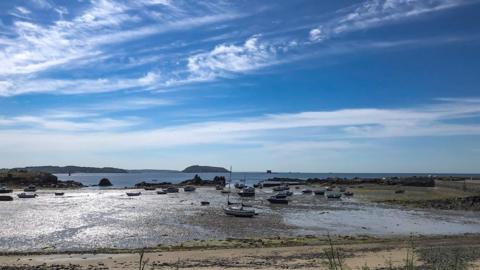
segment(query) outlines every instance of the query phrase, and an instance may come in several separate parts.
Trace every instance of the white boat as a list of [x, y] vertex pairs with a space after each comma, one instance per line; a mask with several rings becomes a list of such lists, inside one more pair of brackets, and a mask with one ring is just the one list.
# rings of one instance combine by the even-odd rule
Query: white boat
[[29, 194], [25, 193], [21, 193], [16, 195], [20, 198], [35, 198], [39, 195], [35, 194]]
[[244, 187], [239, 193], [238, 191], [238, 195], [242, 197], [254, 197], [255, 195], [255, 188], [251, 187]]
[[193, 186], [185, 186], [184, 188], [184, 192], [192, 192], [196, 190], [197, 189]]
[[26, 192], [36, 192], [37, 190], [36, 186], [32, 185], [29, 185], [28, 187], [23, 190]]
[[246, 209], [242, 206], [244, 205], [230, 205], [223, 208], [225, 214], [237, 217], [253, 217], [255, 214], [255, 210], [251, 209]]

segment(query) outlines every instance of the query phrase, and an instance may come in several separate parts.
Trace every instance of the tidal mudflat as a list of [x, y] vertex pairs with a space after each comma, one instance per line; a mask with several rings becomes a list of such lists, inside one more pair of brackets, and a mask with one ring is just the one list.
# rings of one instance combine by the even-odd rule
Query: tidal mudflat
[[[302, 235], [368, 235], [384, 237], [416, 235], [455, 235], [469, 233], [480, 234], [480, 217], [476, 211], [452, 211], [428, 209], [414, 209], [371, 202], [360, 195], [339, 200], [329, 200], [321, 196], [301, 194], [301, 189], [295, 190], [288, 206], [271, 205], [265, 200], [274, 192], [268, 188], [258, 190], [255, 199], [245, 200], [255, 206], [259, 215], [244, 219], [226, 216], [222, 210], [227, 196], [212, 188], [203, 187], [188, 193], [183, 192], [171, 194], [159, 195], [152, 191], [141, 190], [142, 195], [138, 197], [127, 197], [125, 189], [90, 189], [66, 190], [64, 196], [55, 196], [51, 190], [40, 190], [37, 198], [3, 202], [0, 211], [0, 251], [5, 253], [18, 252], [43, 252], [88, 251], [99, 249], [128, 249], [172, 245], [177, 245], [186, 241], [214, 239], [240, 238], [291, 237]], [[209, 201], [211, 205], [201, 206], [200, 201]], [[238, 196], [232, 192], [231, 200], [239, 200]]]

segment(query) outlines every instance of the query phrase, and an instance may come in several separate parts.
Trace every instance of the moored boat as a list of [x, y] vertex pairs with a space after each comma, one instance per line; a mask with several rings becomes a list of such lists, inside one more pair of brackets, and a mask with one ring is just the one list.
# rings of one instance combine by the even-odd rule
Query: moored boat
[[254, 197], [255, 195], [255, 188], [251, 187], [244, 187], [239, 193], [238, 191], [238, 195], [242, 197]]
[[34, 185], [29, 185], [28, 187], [23, 190], [26, 192], [36, 192], [37, 190], [36, 186]]
[[4, 196], [0, 196], [0, 201], [13, 201], [13, 197], [12, 196], [8, 196], [2, 195]]
[[210, 202], [206, 201], [201, 201], [201, 205], [203, 206], [208, 205], [210, 205]]
[[196, 190], [197, 189], [193, 186], [185, 186], [184, 188], [184, 192], [192, 192]]
[[353, 192], [347, 191], [343, 193], [345, 194], [344, 195], [348, 197], [352, 197], [354, 194]]
[[341, 193], [335, 192], [328, 192], [327, 194], [326, 192], [326, 197], [330, 199], [340, 199], [342, 195]]
[[148, 187], [144, 187], [144, 190], [149, 191], [153, 191], [157, 189], [155, 187], [147, 186]]
[[178, 193], [179, 191], [179, 189], [175, 187], [168, 187], [168, 188], [163, 190], [167, 193]]
[[308, 189], [306, 189], [301, 192], [304, 194], [312, 194], [312, 190]]
[[128, 197], [129, 195], [130, 197], [135, 196], [140, 196], [141, 194], [141, 192], [128, 192], [126, 193]]
[[167, 192], [163, 190], [158, 190], [156, 193], [159, 195], [167, 194]]
[[271, 196], [271, 197], [267, 199], [271, 204], [288, 204], [288, 199], [287, 201], [286, 197], [280, 196], [278, 196], [278, 194], [274, 196]]
[[316, 195], [321, 195], [321, 196], [325, 195], [325, 190], [315, 190], [314, 193]]
[[238, 205], [230, 205], [223, 208], [225, 214], [237, 217], [253, 217], [255, 214], [255, 210], [251, 209], [246, 209], [242, 206], [244, 205], [236, 206]]
[[55, 196], [63, 196], [64, 194], [64, 192], [55, 192]]
[[220, 191], [224, 189], [225, 188], [221, 185], [216, 185], [216, 190], [220, 190]]
[[3, 186], [1, 187], [0, 188], [0, 194], [11, 193], [14, 191], [12, 189], [8, 189], [4, 186]]
[[35, 198], [39, 195], [35, 194], [29, 194], [25, 193], [21, 193], [16, 195], [20, 198]]

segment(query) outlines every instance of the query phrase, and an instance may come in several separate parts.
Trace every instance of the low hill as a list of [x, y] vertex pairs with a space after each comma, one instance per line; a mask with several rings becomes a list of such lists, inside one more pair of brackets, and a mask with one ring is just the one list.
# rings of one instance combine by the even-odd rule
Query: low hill
[[194, 166], [190, 166], [184, 169], [182, 172], [189, 173], [227, 173], [230, 172], [226, 169], [222, 167], [205, 166], [197, 165], [192, 165]]
[[90, 167], [70, 166], [31, 166], [23, 168], [16, 168], [26, 170], [32, 172], [43, 172], [55, 174], [80, 173], [128, 173], [128, 171], [123, 169], [108, 167], [99, 168], [95, 167]]

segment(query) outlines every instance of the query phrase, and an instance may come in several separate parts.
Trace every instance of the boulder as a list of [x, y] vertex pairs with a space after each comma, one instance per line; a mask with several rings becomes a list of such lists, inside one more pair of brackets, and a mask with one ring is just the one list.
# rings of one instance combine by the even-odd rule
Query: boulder
[[112, 186], [112, 184], [108, 178], [102, 178], [99, 182], [98, 186], [106, 187], [107, 186]]

